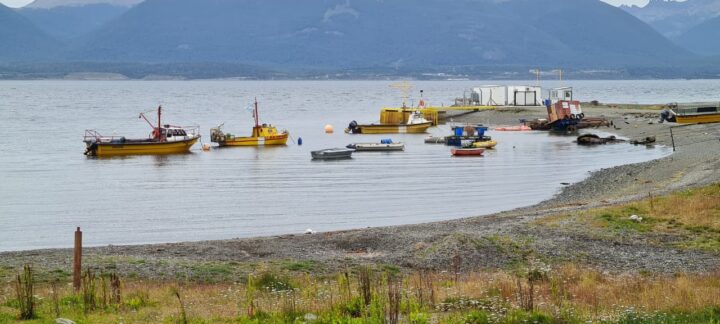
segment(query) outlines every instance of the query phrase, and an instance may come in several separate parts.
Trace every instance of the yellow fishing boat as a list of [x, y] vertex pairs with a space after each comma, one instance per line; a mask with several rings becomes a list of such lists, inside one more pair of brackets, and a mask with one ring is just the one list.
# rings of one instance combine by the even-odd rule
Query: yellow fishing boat
[[252, 135], [248, 137], [237, 137], [229, 133], [225, 133], [221, 130], [222, 125], [211, 129], [211, 141], [219, 144], [219, 146], [252, 146], [275, 145], [286, 145], [289, 135], [288, 131], [279, 132], [276, 127], [269, 124], [260, 124], [259, 121], [257, 100], [254, 102], [254, 113], [255, 125], [252, 131]]
[[153, 125], [142, 112], [140, 115], [153, 129], [148, 138], [142, 139], [129, 139], [123, 136], [103, 136], [95, 130], [86, 130], [84, 138], [86, 145], [85, 155], [102, 157], [107, 156], [140, 155], [155, 155], [185, 153], [189, 152], [190, 148], [201, 138], [197, 127], [185, 127], [166, 125], [161, 125], [161, 107], [158, 107], [158, 117], [157, 126]]
[[420, 112], [416, 110], [409, 117], [407, 122], [396, 124], [367, 124], [361, 125], [354, 121], [351, 122], [345, 132], [353, 134], [393, 134], [397, 133], [402, 134], [413, 134], [426, 133], [427, 129], [432, 126], [433, 123], [424, 118]]
[[698, 123], [711, 123], [720, 122], [720, 112], [717, 106], [703, 106], [699, 107], [677, 108], [672, 110], [675, 114], [675, 118], [677, 123], [685, 124]]

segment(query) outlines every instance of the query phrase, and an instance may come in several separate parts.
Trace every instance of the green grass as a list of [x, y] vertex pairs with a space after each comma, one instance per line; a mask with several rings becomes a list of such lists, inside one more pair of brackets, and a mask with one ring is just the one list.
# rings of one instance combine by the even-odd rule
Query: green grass
[[306, 260], [302, 261], [289, 261], [285, 262], [282, 266], [283, 269], [290, 271], [305, 272], [309, 273], [318, 270], [319, 266], [318, 263], [312, 260]]

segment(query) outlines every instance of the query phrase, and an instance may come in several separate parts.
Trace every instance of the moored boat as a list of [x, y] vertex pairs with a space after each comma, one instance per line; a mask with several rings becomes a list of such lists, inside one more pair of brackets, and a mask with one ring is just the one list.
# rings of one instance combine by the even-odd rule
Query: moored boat
[[486, 136], [485, 133], [488, 128], [481, 125], [474, 126], [459, 126], [453, 127], [454, 135], [445, 137], [445, 144], [451, 146], [458, 146], [462, 147], [469, 146], [476, 142], [490, 141], [493, 139], [489, 136]]
[[351, 158], [352, 154], [356, 150], [346, 148], [333, 148], [329, 149], [325, 149], [310, 152], [313, 159], [344, 159]]
[[427, 129], [432, 126], [433, 123], [424, 118], [420, 112], [416, 110], [410, 116], [406, 123], [394, 124], [359, 124], [355, 121], [351, 122], [345, 132], [353, 134], [392, 134], [396, 133], [405, 134], [413, 134], [426, 133]]
[[349, 149], [353, 149], [359, 152], [363, 151], [368, 152], [376, 152], [399, 151], [403, 151], [405, 146], [404, 143], [394, 143], [390, 140], [384, 140], [379, 143], [355, 143], [345, 146]]
[[482, 156], [484, 152], [484, 149], [480, 148], [455, 148], [450, 150], [453, 156]]
[[251, 136], [241, 137], [243, 136], [235, 136], [232, 134], [223, 132], [221, 128], [223, 125], [211, 129], [211, 142], [217, 143], [221, 146], [253, 146], [276, 145], [286, 145], [289, 135], [288, 131], [279, 132], [276, 127], [270, 124], [260, 124], [259, 120], [257, 99], [255, 101], [253, 114], [255, 122]]
[[498, 143], [494, 140], [484, 140], [482, 141], [477, 141], [473, 143], [472, 142], [472, 147], [477, 148], [489, 149], [493, 149], [497, 144]]
[[157, 113], [158, 115], [157, 126], [150, 122], [142, 112], [139, 118], [143, 118], [153, 129], [148, 138], [142, 139], [130, 139], [123, 136], [104, 136], [95, 130], [86, 130], [85, 135], [83, 140], [86, 145], [85, 155], [102, 157], [107, 156], [140, 155], [154, 155], [187, 153], [190, 149], [200, 138], [198, 127], [184, 127], [168, 125], [162, 125], [161, 121], [162, 107], [158, 107]]

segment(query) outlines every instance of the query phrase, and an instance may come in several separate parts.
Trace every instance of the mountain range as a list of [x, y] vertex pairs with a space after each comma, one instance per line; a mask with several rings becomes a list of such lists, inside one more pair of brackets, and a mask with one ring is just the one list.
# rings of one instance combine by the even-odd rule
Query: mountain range
[[589, 69], [669, 68], [698, 60], [698, 56], [677, 45], [645, 23], [627, 12], [596, 0], [268, 0], [38, 0], [30, 6], [16, 10], [0, 6], [0, 43], [11, 44], [0, 49], [0, 62], [40, 61], [46, 64], [89, 62], [96, 64], [168, 64], [177, 67], [186, 64], [228, 64], [262, 70], [291, 71], [305, 70], [340, 71], [433, 70], [438, 71], [475, 70], [487, 67], [525, 68], [538, 66]]
[[620, 8], [630, 13], [650, 25], [664, 35], [672, 39], [678, 38], [692, 28], [700, 24], [706, 20], [711, 19], [720, 15], [720, 1], [714, 0], [688, 0], [684, 1], [664, 0], [650, 0], [648, 4], [642, 7], [634, 5], [622, 5]]

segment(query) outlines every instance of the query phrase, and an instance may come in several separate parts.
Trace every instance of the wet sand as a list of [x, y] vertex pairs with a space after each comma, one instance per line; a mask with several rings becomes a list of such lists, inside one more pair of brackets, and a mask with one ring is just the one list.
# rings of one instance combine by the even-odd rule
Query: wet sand
[[[710, 252], [672, 247], [672, 236], [629, 234], [614, 238], [600, 237], [585, 228], [571, 225], [550, 228], [537, 226], [536, 221], [544, 217], [616, 204], [688, 188], [692, 188], [720, 182], [720, 123], [674, 128], [676, 152], [668, 157], [639, 164], [619, 166], [594, 172], [585, 180], [568, 186], [552, 199], [533, 206], [495, 214], [434, 223], [372, 228], [302, 235], [289, 235], [243, 239], [131, 246], [110, 246], [85, 249], [85, 264], [100, 269], [143, 278], [173, 278], [186, 277], [199, 266], [218, 263], [231, 263], [243, 271], [251, 271], [258, 263], [313, 262], [323, 271], [332, 271], [359, 264], [386, 264], [408, 269], [447, 269], [454, 258], [459, 258], [463, 269], [505, 268], [512, 265], [521, 255], [509, 247], [522, 245], [550, 263], [574, 262], [612, 272], [650, 271], [659, 273], [704, 272], [720, 268], [720, 255]], [[605, 106], [593, 107], [585, 105], [585, 115], [591, 117], [608, 117], [615, 126], [598, 130], [631, 139], [655, 135], [658, 145], [673, 146], [669, 128], [677, 124], [658, 124], [658, 110], [619, 108]], [[17, 268], [26, 262], [42, 269], [71, 269], [72, 251], [68, 248], [0, 253], [0, 268]], [[518, 119], [544, 118], [544, 109], [535, 108], [480, 112], [453, 118], [455, 122], [482, 123], [490, 126], [518, 124]]]

